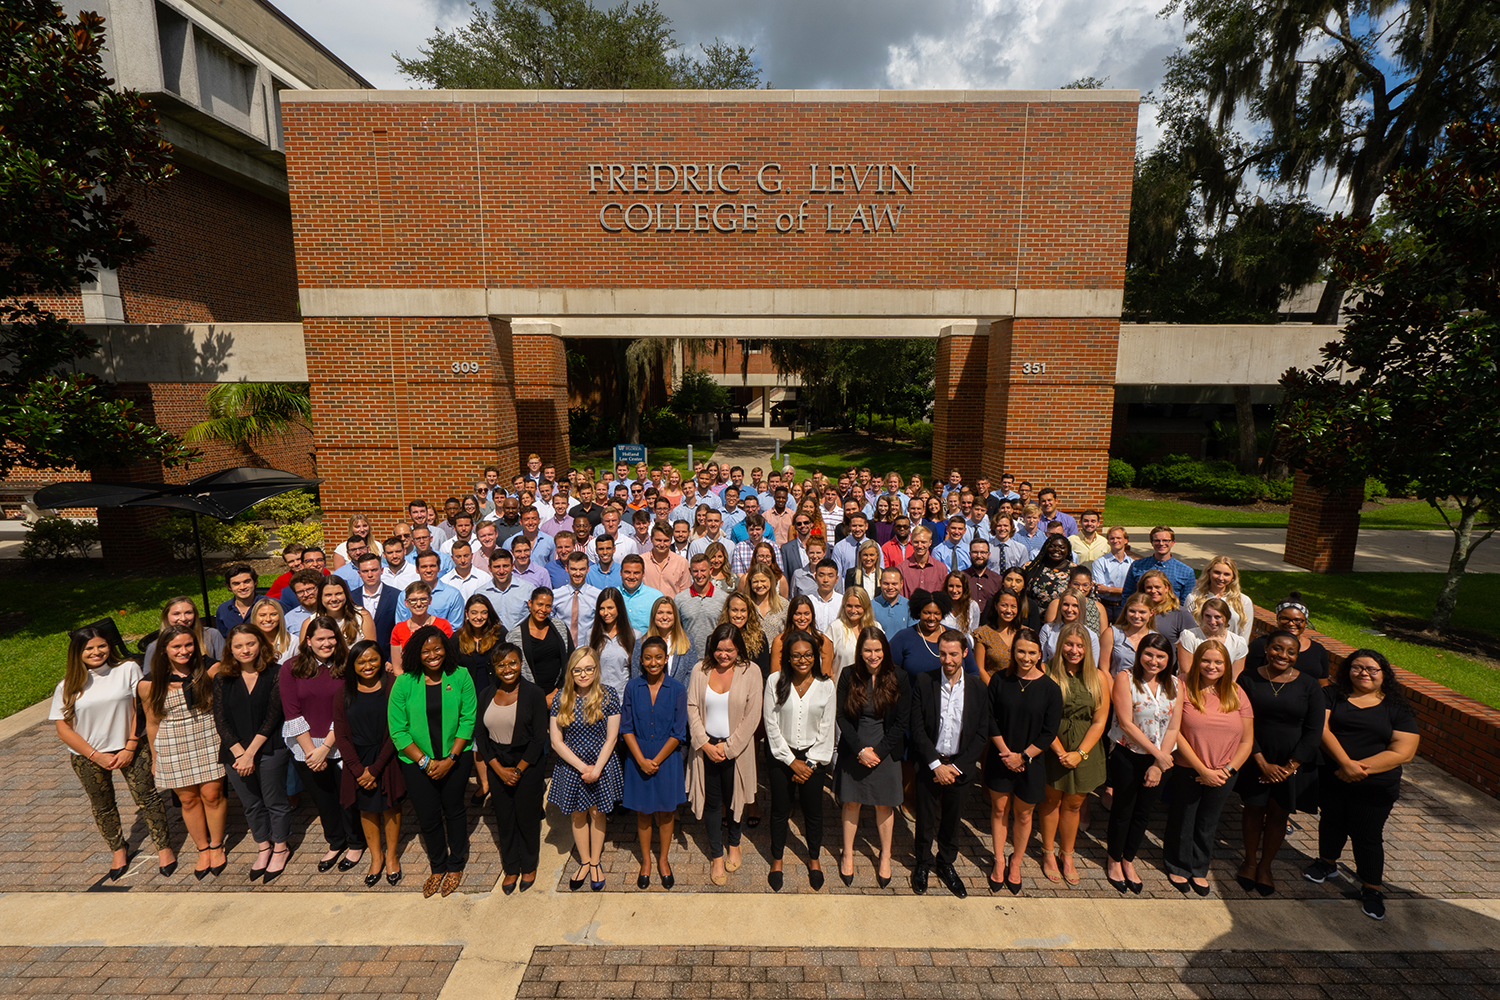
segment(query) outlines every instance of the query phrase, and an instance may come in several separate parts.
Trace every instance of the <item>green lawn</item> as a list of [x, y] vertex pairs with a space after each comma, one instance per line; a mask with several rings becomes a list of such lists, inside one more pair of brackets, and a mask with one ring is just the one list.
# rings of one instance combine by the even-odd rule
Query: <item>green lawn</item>
[[892, 471], [899, 472], [904, 482], [913, 474], [922, 475], [924, 482], [931, 478], [931, 449], [919, 449], [906, 442], [891, 443], [859, 433], [819, 432], [798, 438], [784, 445], [783, 454], [798, 471], [799, 477], [817, 470], [836, 476], [851, 466], [870, 467], [875, 474], [882, 475]]
[[[1105, 520], [1107, 525], [1150, 526], [1162, 524], [1178, 527], [1217, 527], [1286, 528], [1289, 510], [1265, 511], [1221, 509], [1174, 501], [1137, 499], [1110, 492], [1106, 501]], [[1361, 528], [1368, 530], [1407, 529], [1447, 529], [1442, 516], [1424, 501], [1395, 501], [1361, 515]]]
[[[1424, 619], [1430, 614], [1443, 578], [1441, 573], [1363, 573], [1339, 575], [1272, 572], [1244, 572], [1241, 584], [1259, 607], [1273, 607], [1292, 590], [1300, 591], [1312, 614], [1311, 627], [1351, 645], [1378, 649], [1396, 664], [1489, 705], [1500, 708], [1500, 670], [1454, 653], [1359, 631], [1372, 628], [1372, 616], [1401, 615]], [[1469, 574], [1464, 579], [1452, 623], [1456, 627], [1497, 635], [1494, 609], [1500, 606], [1500, 574]]]
[[[7, 627], [0, 637], [0, 718], [50, 696], [64, 672], [69, 630], [104, 617], [113, 617], [124, 635], [144, 634], [158, 629], [161, 606], [171, 597], [189, 593], [201, 602], [200, 586], [196, 574], [154, 578], [114, 577], [105, 574], [101, 566], [65, 567], [26, 572], [24, 599], [10, 604], [26, 616], [17, 628]], [[210, 596], [216, 605], [229, 597], [228, 591], [210, 578]], [[17, 590], [20, 578], [8, 581]]]

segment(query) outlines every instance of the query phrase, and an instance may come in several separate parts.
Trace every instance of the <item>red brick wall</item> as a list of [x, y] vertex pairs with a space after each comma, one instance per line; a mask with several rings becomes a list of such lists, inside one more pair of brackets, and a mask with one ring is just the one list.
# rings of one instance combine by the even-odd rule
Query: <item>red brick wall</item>
[[990, 339], [988, 333], [976, 334], [955, 334], [941, 337], [937, 343], [933, 427], [932, 474], [934, 481], [945, 482], [950, 469], [957, 468], [963, 473], [965, 483], [972, 483], [977, 475], [989, 430], [986, 420], [987, 371]]
[[[377, 532], [385, 532], [409, 499], [464, 494], [487, 464], [517, 469], [517, 423], [510, 324], [481, 318], [310, 318], [303, 323], [315, 419], [315, 433], [325, 515], [336, 525], [355, 512], [375, 517]], [[453, 373], [453, 362], [478, 363], [478, 373]]]
[[1303, 471], [1297, 471], [1294, 476], [1293, 496], [1284, 552], [1284, 561], [1318, 573], [1347, 573], [1353, 571], [1363, 496], [1362, 488], [1336, 493], [1313, 489]]
[[571, 462], [568, 420], [568, 397], [567, 370], [563, 340], [553, 335], [513, 334], [512, 338], [515, 369], [515, 409], [518, 431], [517, 453], [523, 458], [532, 453], [538, 454], [544, 464], [553, 464], [559, 469], [565, 469]]
[[[1021, 284], [1036, 288], [1121, 287], [1137, 118], [1135, 103], [848, 103], [607, 104], [291, 103], [282, 109], [302, 287], [777, 287], [986, 288]], [[597, 214], [607, 201], [755, 202], [761, 206], [759, 233], [602, 233]], [[740, 163], [746, 167], [739, 195], [610, 196], [603, 185], [590, 195], [588, 163]], [[916, 163], [914, 193], [809, 194], [809, 163]], [[904, 203], [898, 235], [824, 232], [825, 202], [846, 219], [856, 203]], [[784, 192], [765, 195], [756, 188], [753, 170], [766, 161], [783, 163]], [[776, 213], [797, 210], [809, 201], [804, 233], [775, 233]]]

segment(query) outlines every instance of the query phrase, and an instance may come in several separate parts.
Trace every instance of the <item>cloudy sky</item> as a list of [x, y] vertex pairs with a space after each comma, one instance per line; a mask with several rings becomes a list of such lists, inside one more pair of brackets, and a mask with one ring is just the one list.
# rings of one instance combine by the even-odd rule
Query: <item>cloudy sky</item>
[[[1182, 19], [1157, 16], [1165, 0], [737, 0], [659, 0], [661, 9], [672, 20], [679, 44], [690, 48], [717, 39], [753, 47], [765, 79], [782, 88], [1032, 89], [1057, 87], [1085, 76], [1108, 78], [1108, 86], [1150, 91], [1160, 83], [1165, 58], [1182, 42]], [[468, 0], [274, 0], [285, 12], [379, 88], [404, 89], [412, 84], [397, 72], [392, 52], [414, 55], [436, 26], [451, 28], [470, 17]], [[1154, 146], [1157, 136], [1152, 108], [1143, 105], [1140, 137], [1144, 149]], [[1332, 191], [1313, 191], [1312, 199], [1326, 203]]]

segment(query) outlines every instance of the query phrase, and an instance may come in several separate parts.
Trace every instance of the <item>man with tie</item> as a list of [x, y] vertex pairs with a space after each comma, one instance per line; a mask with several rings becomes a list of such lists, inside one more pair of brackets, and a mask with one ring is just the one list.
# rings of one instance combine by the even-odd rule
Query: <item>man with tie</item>
[[402, 592], [383, 582], [384, 567], [379, 556], [372, 552], [367, 552], [356, 559], [361, 586], [353, 590], [351, 595], [355, 603], [369, 612], [373, 620], [377, 645], [384, 660], [388, 662], [390, 657], [390, 637], [395, 624], [396, 609], [402, 598]]
[[[952, 865], [957, 857], [956, 838], [969, 784], [979, 776], [979, 762], [989, 741], [990, 717], [987, 692], [979, 676], [966, 674], [963, 668], [966, 641], [960, 632], [947, 628], [937, 640], [940, 670], [918, 674], [914, 679], [909, 742], [916, 762], [916, 864], [911, 877], [913, 892], [925, 894], [931, 869], [955, 897], [966, 898], [966, 888]], [[937, 842], [936, 864], [932, 858], [934, 837]]]
[[586, 582], [589, 569], [588, 557], [581, 551], [572, 551], [568, 557], [567, 564], [568, 581], [565, 585], [554, 590], [552, 619], [559, 628], [567, 631], [575, 648], [589, 644], [596, 604], [601, 591]]
[[932, 547], [931, 556], [932, 560], [942, 564], [948, 572], [961, 572], [967, 565], [968, 546], [965, 541], [966, 529], [966, 520], [960, 515], [954, 515], [948, 519], [946, 527], [947, 532], [944, 538]]

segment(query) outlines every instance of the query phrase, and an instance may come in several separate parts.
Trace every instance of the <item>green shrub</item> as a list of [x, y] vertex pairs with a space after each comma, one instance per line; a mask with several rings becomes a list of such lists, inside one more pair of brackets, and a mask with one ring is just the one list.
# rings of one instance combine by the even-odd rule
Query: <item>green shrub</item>
[[909, 438], [917, 448], [928, 449], [932, 448], [934, 433], [932, 424], [927, 422], [919, 422], [909, 426]]
[[1364, 497], [1367, 502], [1374, 499], [1388, 497], [1390, 493], [1384, 482], [1372, 476], [1367, 478], [1364, 487]]
[[[1145, 466], [1137, 472], [1136, 481], [1143, 488], [1159, 491], [1191, 494], [1206, 502], [1230, 505], [1249, 503], [1270, 495], [1272, 485], [1258, 477], [1237, 472], [1232, 463], [1225, 461], [1200, 462], [1183, 455], [1169, 455], [1162, 462]], [[1290, 483], [1286, 487], [1289, 500]]]
[[1218, 473], [1205, 476], [1197, 491], [1199, 496], [1207, 502], [1232, 505], [1250, 503], [1258, 499], [1263, 491], [1264, 483], [1256, 477], [1233, 474]]
[[92, 546], [99, 541], [99, 529], [96, 522], [74, 520], [62, 517], [46, 517], [28, 526], [26, 535], [19, 552], [24, 560], [34, 562], [62, 558], [87, 557]]
[[1292, 499], [1293, 487], [1293, 480], [1289, 478], [1284, 480], [1272, 480], [1265, 482], [1265, 491], [1262, 498], [1270, 502], [1281, 503], [1290, 503]]
[[243, 559], [264, 550], [269, 541], [269, 536], [266, 530], [257, 523], [233, 523], [225, 527], [223, 535], [223, 547], [229, 550], [236, 559]]
[[297, 490], [269, 498], [251, 507], [242, 517], [247, 520], [258, 521], [264, 520], [282, 524], [295, 521], [303, 521], [320, 518], [322, 513], [313, 494], [306, 490]]
[[282, 525], [276, 529], [275, 533], [281, 547], [296, 543], [304, 545], [323, 545], [323, 532], [321, 524], [316, 522], [295, 522]]
[[1129, 463], [1121, 459], [1110, 459], [1108, 463], [1107, 484], [1110, 487], [1129, 488], [1134, 486], [1137, 474], [1135, 468]]
[[671, 395], [668, 406], [671, 412], [684, 418], [701, 413], [717, 415], [731, 406], [731, 398], [728, 390], [717, 382], [711, 374], [701, 369], [694, 368], [683, 371], [678, 384]]
[[649, 447], [662, 446], [679, 446], [689, 442], [691, 432], [688, 421], [675, 413], [669, 407], [660, 407], [644, 414], [641, 423], [641, 443]]
[[[153, 536], [167, 543], [175, 558], [181, 560], [196, 558], [192, 515], [178, 512], [170, 514], [165, 520], [152, 529]], [[198, 520], [203, 553], [226, 550], [225, 536], [228, 526], [212, 517], [200, 516]]]

